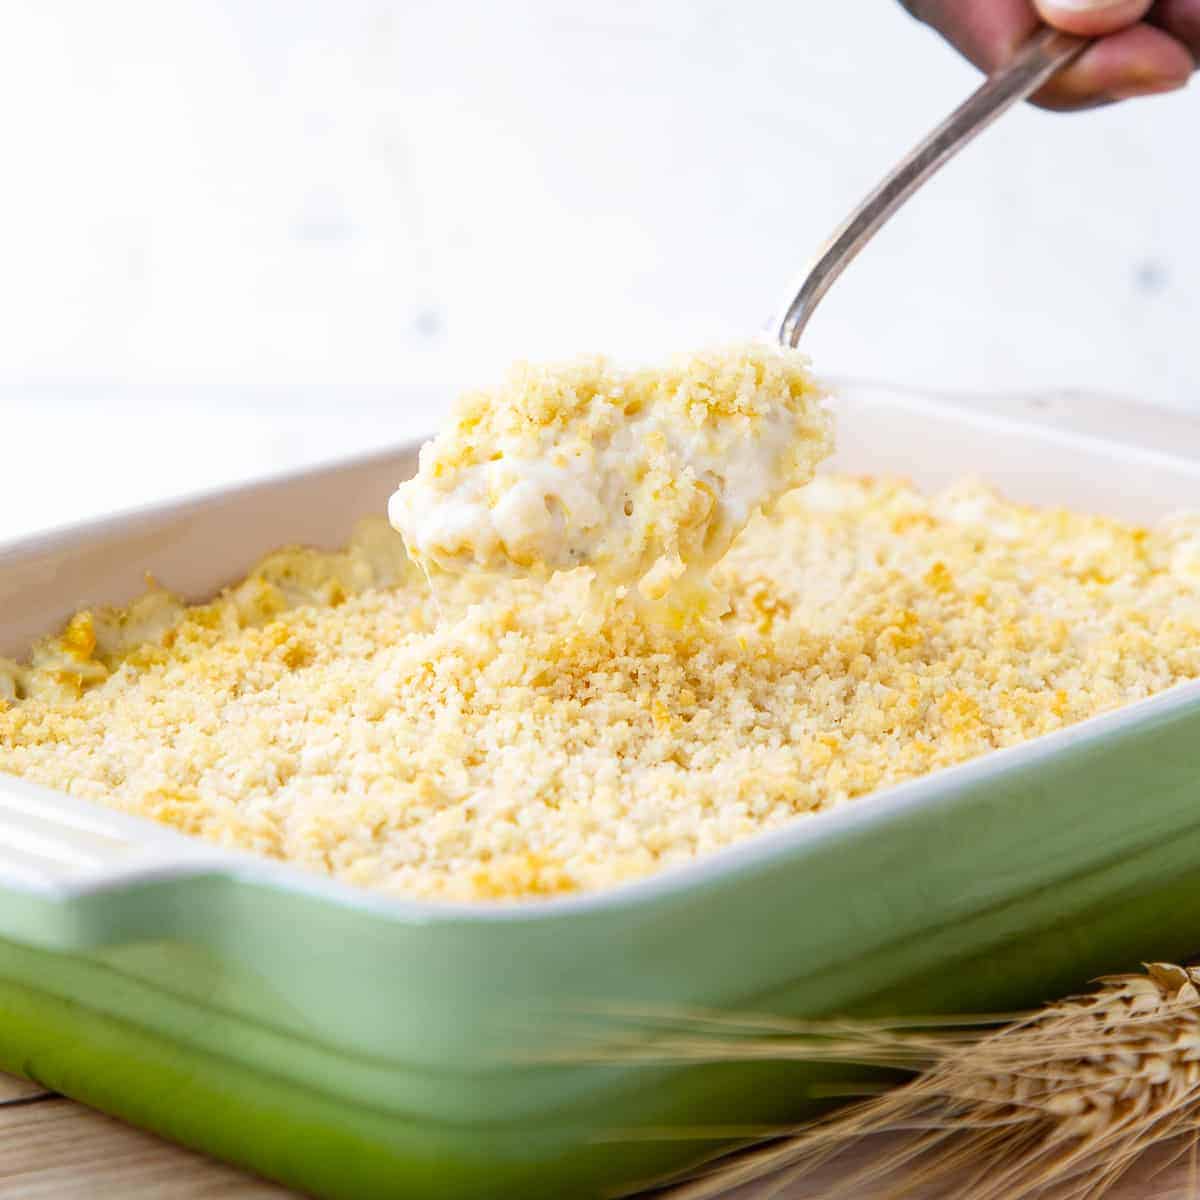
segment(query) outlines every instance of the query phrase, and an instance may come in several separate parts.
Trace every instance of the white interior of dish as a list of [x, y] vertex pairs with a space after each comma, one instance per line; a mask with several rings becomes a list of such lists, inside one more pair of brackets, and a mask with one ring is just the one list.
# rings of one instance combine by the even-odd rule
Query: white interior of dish
[[[81, 606], [128, 603], [144, 591], [147, 572], [169, 589], [200, 601], [245, 574], [266, 551], [297, 542], [332, 549], [344, 543], [356, 520], [370, 513], [383, 514], [394, 486], [414, 471], [416, 446], [410, 445], [375, 455], [72, 527], [0, 548], [0, 656], [23, 657], [33, 639], [57, 629]], [[825, 469], [907, 477], [923, 488], [939, 488], [968, 473], [984, 477], [1014, 500], [1035, 505], [1062, 505], [1147, 523], [1171, 512], [1200, 505], [1200, 462], [972, 412], [958, 404], [935, 403], [878, 389], [862, 389], [837, 399], [839, 450]], [[1154, 422], [1153, 410], [1145, 410], [1146, 423]]]

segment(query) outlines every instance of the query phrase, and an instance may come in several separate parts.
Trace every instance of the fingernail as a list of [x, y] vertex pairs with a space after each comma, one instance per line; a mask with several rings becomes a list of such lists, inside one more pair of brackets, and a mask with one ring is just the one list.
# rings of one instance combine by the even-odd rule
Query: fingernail
[[1128, 0], [1048, 0], [1047, 7], [1073, 12], [1097, 12], [1121, 6]]

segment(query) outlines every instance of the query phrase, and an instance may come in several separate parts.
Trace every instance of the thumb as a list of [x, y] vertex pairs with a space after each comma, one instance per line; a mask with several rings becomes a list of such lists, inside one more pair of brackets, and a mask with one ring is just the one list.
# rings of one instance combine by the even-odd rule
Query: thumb
[[1035, 7], [1045, 22], [1066, 32], [1090, 37], [1106, 35], [1135, 24], [1143, 18], [1153, 5], [1153, 0], [1034, 0]]

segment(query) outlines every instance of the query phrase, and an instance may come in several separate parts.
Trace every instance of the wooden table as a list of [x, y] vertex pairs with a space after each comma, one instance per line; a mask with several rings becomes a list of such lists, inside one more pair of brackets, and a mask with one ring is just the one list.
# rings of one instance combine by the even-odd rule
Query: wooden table
[[[184, 1150], [24, 1082], [0, 1075], [0, 1200], [204, 1200], [215, 1197], [232, 1200], [280, 1200], [295, 1194], [249, 1177], [229, 1167]], [[1031, 421], [1200, 457], [1200, 420], [1183, 414], [1155, 419], [1156, 430], [1148, 432], [1134, 407], [1094, 397], [1065, 395], [1008, 401], [980, 400], [977, 406], [996, 412], [1017, 413]], [[1200, 1195], [1193, 1187], [1187, 1162], [1159, 1172], [1150, 1163], [1109, 1194], [1110, 1200], [1173, 1200]], [[821, 1196], [821, 1179], [810, 1179], [787, 1200]]]
[[5, 1200], [152, 1200], [207, 1200], [218, 1197], [240, 1200], [292, 1197], [290, 1191], [253, 1179], [236, 1170], [180, 1148], [20, 1080], [0, 1074], [0, 1196]]
[[[180, 1148], [20, 1080], [0, 1074], [0, 1200], [217, 1200], [300, 1200], [298, 1194], [248, 1176], [228, 1166]], [[1186, 1160], [1161, 1171], [1162, 1156], [1134, 1171], [1106, 1200], [1181, 1200], [1199, 1197]], [[820, 1200], [833, 1172], [822, 1172], [796, 1189], [777, 1195], [777, 1200]], [[869, 1142], [856, 1152], [865, 1163], [878, 1152]], [[754, 1188], [736, 1192], [736, 1200], [754, 1200]]]

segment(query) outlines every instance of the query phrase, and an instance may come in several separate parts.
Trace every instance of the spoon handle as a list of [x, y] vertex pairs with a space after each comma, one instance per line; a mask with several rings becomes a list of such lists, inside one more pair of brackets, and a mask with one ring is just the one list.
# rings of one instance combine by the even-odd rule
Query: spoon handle
[[1010, 108], [1030, 95], [1089, 46], [1091, 40], [1046, 28], [1031, 37], [1011, 62], [990, 76], [972, 95], [896, 166], [856, 209], [822, 249], [788, 307], [778, 329], [778, 340], [794, 348], [817, 305], [845, 268], [884, 223], [959, 150]]

